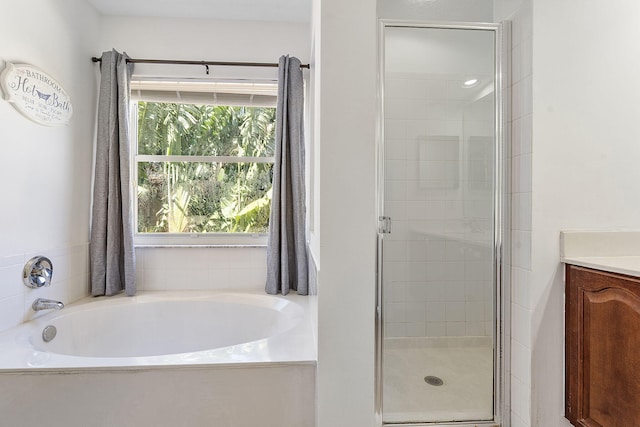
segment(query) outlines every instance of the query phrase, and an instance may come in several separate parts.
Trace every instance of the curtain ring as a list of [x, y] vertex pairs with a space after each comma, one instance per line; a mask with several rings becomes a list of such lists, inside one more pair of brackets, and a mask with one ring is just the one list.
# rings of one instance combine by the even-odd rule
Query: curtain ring
[[209, 75], [210, 74], [209, 65], [207, 64], [203, 64], [205, 65], [205, 69], [206, 75]]

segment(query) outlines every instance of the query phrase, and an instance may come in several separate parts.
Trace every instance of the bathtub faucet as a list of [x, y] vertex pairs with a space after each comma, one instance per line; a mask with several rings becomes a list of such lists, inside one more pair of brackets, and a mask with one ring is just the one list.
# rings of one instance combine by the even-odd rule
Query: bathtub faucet
[[41, 298], [37, 298], [32, 305], [32, 309], [35, 311], [50, 309], [60, 310], [60, 309], [64, 308], [64, 304], [62, 302], [49, 299]]

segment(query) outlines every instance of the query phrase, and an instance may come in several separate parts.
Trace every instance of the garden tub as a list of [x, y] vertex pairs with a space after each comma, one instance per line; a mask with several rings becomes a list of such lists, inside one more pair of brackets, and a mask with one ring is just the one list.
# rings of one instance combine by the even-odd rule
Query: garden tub
[[[309, 298], [296, 295], [274, 296], [257, 293], [183, 292], [146, 292], [133, 297], [127, 296], [87, 298], [0, 334], [0, 412], [16, 425], [31, 425], [46, 416], [48, 425], [100, 425], [138, 426], [211, 425], [311, 426], [314, 418], [315, 348], [308, 307]], [[43, 331], [53, 326], [57, 332], [51, 341], [45, 342]], [[34, 393], [42, 399], [33, 407]], [[262, 410], [247, 411], [247, 404]]]

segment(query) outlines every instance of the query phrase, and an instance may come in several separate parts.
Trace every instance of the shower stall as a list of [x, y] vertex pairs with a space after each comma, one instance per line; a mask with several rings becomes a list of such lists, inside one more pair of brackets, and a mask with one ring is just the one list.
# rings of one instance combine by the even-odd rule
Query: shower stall
[[377, 406], [379, 422], [383, 425], [504, 425], [505, 393], [505, 326], [509, 300], [503, 288], [503, 232], [506, 228], [504, 210], [505, 205], [503, 132], [504, 42], [504, 26], [495, 24], [443, 25], [398, 21], [382, 21], [380, 27], [380, 124], [378, 190], [379, 200], [377, 331]]

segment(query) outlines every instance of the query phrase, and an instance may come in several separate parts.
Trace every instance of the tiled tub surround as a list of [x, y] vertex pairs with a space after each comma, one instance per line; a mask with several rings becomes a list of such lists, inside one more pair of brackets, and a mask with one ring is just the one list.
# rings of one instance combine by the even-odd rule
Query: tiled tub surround
[[[314, 400], [315, 382], [315, 349], [308, 308], [308, 298], [296, 295], [271, 296], [260, 293], [219, 293], [207, 291], [183, 292], [142, 292], [136, 297], [90, 298], [0, 334], [0, 409], [4, 421], [13, 425], [35, 425], [41, 422], [41, 413], [50, 414], [47, 424], [54, 426], [85, 426], [88, 419], [96, 420], [97, 425], [139, 426], [214, 425], [312, 426], [315, 418]], [[214, 310], [199, 310], [200, 320], [182, 314], [175, 322], [175, 328], [165, 324], [167, 335], [174, 329], [184, 328], [184, 333], [198, 329], [195, 325], [183, 324], [187, 317], [200, 325], [212, 322], [223, 328], [217, 332], [225, 336], [224, 327], [231, 330], [251, 317], [243, 315], [242, 319], [216, 319], [216, 315], [226, 310], [231, 317], [238, 312], [237, 305], [257, 310], [254, 325], [245, 325], [245, 336], [253, 336], [254, 341], [232, 343], [222, 348], [202, 349], [201, 338], [192, 349], [184, 347], [149, 354], [144, 348], [140, 356], [128, 356], [126, 349], [114, 354], [94, 353], [95, 346], [82, 349], [86, 338], [79, 341], [79, 348], [65, 346], [49, 351], [46, 344], [40, 341], [38, 332], [47, 324], [59, 324], [58, 338], [64, 338], [65, 327], [73, 327], [75, 333], [91, 327], [92, 317], [99, 317], [104, 324], [119, 323], [103, 319], [105, 313], [121, 316], [120, 307], [133, 308], [129, 313], [149, 315], [145, 308], [159, 304], [156, 314], [170, 316], [173, 310], [165, 304], [186, 302], [190, 304], [223, 303]], [[48, 397], [38, 403], [41, 412], [31, 411], [33, 389]], [[265, 310], [289, 314], [273, 317], [274, 329], [264, 324]], [[96, 325], [90, 333], [109, 334]], [[85, 352], [92, 357], [68, 355]], [[282, 321], [293, 321], [292, 326], [282, 325]], [[93, 316], [84, 323], [81, 316]], [[271, 329], [273, 335], [260, 338]], [[159, 322], [146, 324], [151, 329]], [[65, 309], [70, 321], [65, 323]], [[254, 326], [255, 335], [248, 329]], [[139, 340], [133, 339], [134, 348]]]
[[[266, 279], [266, 248], [262, 247], [213, 248], [209, 247], [160, 247], [156, 248], [138, 247], [136, 251], [136, 283], [139, 291], [177, 290], [263, 290]], [[58, 248], [47, 248], [40, 250], [31, 250], [0, 258], [0, 331], [8, 329], [21, 323], [42, 315], [33, 311], [30, 306], [36, 298], [50, 298], [69, 304], [89, 295], [89, 270], [88, 243]], [[54, 268], [53, 279], [50, 287], [30, 289], [23, 285], [22, 270], [27, 261], [36, 255], [43, 255], [51, 259]]]
[[136, 247], [136, 284], [138, 289], [143, 291], [174, 290], [264, 290], [266, 279], [266, 247]]
[[[467, 89], [462, 86], [466, 76], [405, 73], [388, 73], [385, 77], [385, 214], [392, 218], [392, 233], [385, 236], [384, 263], [385, 337], [455, 336], [492, 336], [493, 328], [492, 217], [493, 213], [493, 100], [486, 88]], [[485, 76], [479, 76], [481, 81], [490, 80]]]
[[[0, 258], [0, 332], [42, 315], [33, 311], [31, 305], [36, 298], [48, 298], [58, 300], [68, 304], [89, 295], [88, 282], [89, 284], [88, 243], [58, 248], [48, 248], [40, 250], [27, 251], [10, 256]], [[34, 289], [25, 286], [22, 279], [23, 267], [30, 258], [43, 254], [53, 262], [53, 274], [51, 286]]]

